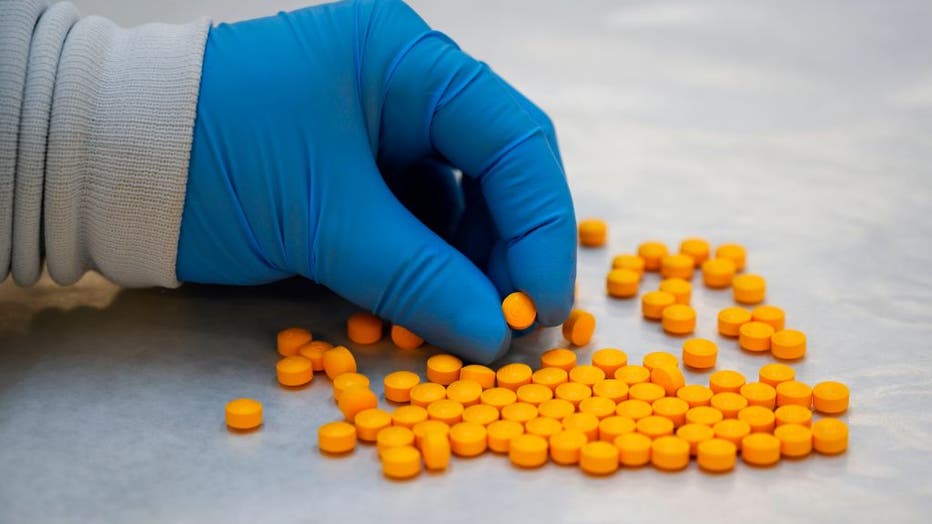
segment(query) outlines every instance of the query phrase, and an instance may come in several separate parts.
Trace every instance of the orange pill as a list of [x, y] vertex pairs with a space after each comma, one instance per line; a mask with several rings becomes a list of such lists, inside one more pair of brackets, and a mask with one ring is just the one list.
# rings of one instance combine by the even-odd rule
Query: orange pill
[[714, 473], [726, 472], [733, 469], [736, 461], [737, 448], [732, 442], [722, 439], [714, 438], [702, 442], [697, 445], [697, 462], [700, 468], [706, 471]]
[[651, 372], [651, 382], [663, 388], [666, 395], [671, 396], [675, 395], [678, 389], [685, 386], [685, 378], [682, 373], [677, 367], [670, 365], [662, 365], [654, 368]]
[[577, 357], [575, 352], [565, 348], [555, 348], [544, 352], [541, 356], [541, 364], [542, 368], [559, 368], [568, 372], [577, 364]]
[[367, 409], [376, 408], [378, 403], [376, 395], [366, 386], [357, 385], [348, 388], [341, 393], [338, 402], [338, 407], [348, 421], [353, 421], [357, 413]]
[[510, 443], [512, 439], [524, 433], [524, 426], [517, 422], [506, 420], [498, 420], [487, 426], [488, 448], [497, 453], [507, 453], [510, 447]]
[[539, 384], [530, 383], [520, 386], [516, 392], [517, 397], [519, 401], [533, 405], [538, 406], [545, 401], [552, 399], [555, 393], [549, 387]]
[[605, 379], [593, 385], [592, 390], [594, 396], [607, 398], [616, 403], [627, 400], [629, 388], [625, 382], [617, 379]]
[[683, 342], [682, 357], [684, 365], [696, 369], [712, 369], [715, 365], [718, 351], [715, 343], [709, 340], [700, 338], [693, 338]]
[[525, 433], [532, 434], [547, 438], [559, 432], [563, 431], [562, 422], [555, 419], [547, 417], [535, 417], [525, 423]]
[[590, 413], [573, 413], [563, 418], [562, 422], [564, 429], [575, 429], [585, 434], [589, 441], [593, 441], [597, 439], [598, 435], [599, 418]]
[[540, 436], [527, 434], [523, 434], [511, 439], [509, 450], [509, 458], [512, 464], [524, 468], [534, 468], [542, 466], [546, 463], [548, 455], [548, 444], [547, 440]]
[[780, 449], [783, 456], [794, 458], [806, 457], [812, 450], [813, 444], [812, 432], [809, 427], [793, 424], [779, 425], [774, 431], [774, 435], [780, 442]]
[[622, 465], [630, 467], [637, 467], [642, 466], [650, 462], [652, 441], [649, 437], [639, 433], [629, 433], [617, 437], [614, 442], [619, 451], [619, 461]]
[[664, 397], [666, 394], [665, 390], [662, 386], [652, 383], [639, 383], [629, 387], [629, 399], [638, 400], [642, 400], [646, 402], [651, 403], [660, 398]]
[[555, 398], [541, 403], [538, 407], [538, 412], [540, 416], [545, 417], [552, 418], [560, 421], [568, 415], [575, 412], [575, 406], [567, 400]]
[[696, 320], [696, 312], [691, 306], [683, 304], [674, 304], [663, 309], [662, 316], [662, 327], [665, 332], [675, 335], [685, 335], [691, 333], [695, 330]]
[[545, 368], [535, 371], [532, 375], [532, 383], [542, 385], [554, 390], [561, 384], [568, 382], [568, 375], [567, 371], [561, 368]]
[[391, 339], [397, 348], [407, 350], [413, 350], [423, 345], [424, 339], [402, 326], [396, 324], [391, 326], [390, 335]]
[[630, 387], [631, 386], [638, 383], [648, 382], [650, 379], [650, 369], [644, 366], [630, 365], [625, 365], [618, 369], [614, 374], [614, 378], [622, 381]]
[[674, 296], [676, 304], [689, 304], [691, 299], [691, 284], [687, 281], [681, 278], [669, 278], [664, 280], [660, 283], [659, 290], [672, 294]]
[[596, 324], [595, 318], [591, 313], [577, 309], [573, 309], [562, 328], [562, 332], [565, 339], [575, 346], [582, 346], [588, 344], [594, 332]]
[[713, 430], [716, 437], [733, 443], [736, 447], [740, 448], [742, 439], [746, 436], [750, 434], [751, 430], [749, 425], [744, 421], [732, 418], [727, 418], [713, 425]]
[[408, 371], [397, 371], [389, 374], [383, 379], [383, 385], [384, 395], [387, 400], [394, 402], [411, 402], [411, 390], [420, 383], [420, 377], [415, 373]]
[[740, 394], [747, 399], [749, 405], [754, 406], [761, 406], [773, 411], [776, 404], [776, 389], [769, 385], [761, 382], [753, 382], [744, 384], [740, 389]]
[[685, 441], [689, 444], [690, 454], [694, 456], [697, 455], [698, 445], [703, 442], [714, 438], [714, 432], [711, 427], [703, 424], [685, 424], [677, 429], [676, 436]]
[[237, 430], [250, 430], [259, 427], [262, 423], [262, 407], [261, 403], [253, 399], [245, 398], [239, 398], [227, 403], [225, 410], [225, 420], [228, 427]]
[[333, 422], [322, 425], [318, 430], [318, 447], [323, 452], [333, 454], [339, 454], [346, 453], [354, 449], [356, 442], [356, 428], [349, 423], [340, 421], [341, 422]]
[[718, 422], [723, 420], [724, 416], [721, 411], [710, 406], [696, 406], [688, 410], [685, 417], [687, 423], [702, 424], [712, 427]]
[[617, 298], [628, 298], [636, 296], [638, 292], [638, 288], [641, 277], [641, 273], [628, 269], [613, 269], [606, 275], [606, 291], [609, 296]]
[[399, 426], [408, 428], [412, 428], [420, 423], [428, 420], [428, 413], [425, 407], [414, 405], [407, 405], [396, 408], [392, 414], [392, 425]]
[[323, 356], [326, 351], [333, 348], [333, 345], [327, 342], [320, 340], [314, 340], [301, 346], [298, 350], [298, 354], [311, 361], [312, 365], [314, 371], [324, 371]]
[[704, 261], [701, 266], [704, 284], [708, 287], [716, 289], [726, 288], [732, 284], [736, 271], [735, 263], [728, 259], [717, 258]]
[[276, 373], [279, 383], [284, 386], [293, 387], [302, 386], [311, 382], [313, 378], [313, 368], [311, 362], [303, 357], [299, 356], [289, 356], [280, 359], [276, 365]]
[[719, 410], [726, 419], [735, 418], [740, 410], [748, 406], [748, 400], [740, 394], [731, 392], [716, 393], [711, 399], [710, 402], [711, 407]]
[[432, 420], [438, 420], [452, 426], [458, 423], [462, 420], [462, 416], [464, 409], [463, 405], [453, 400], [446, 399], [442, 399], [433, 402], [427, 406], [428, 418]]
[[481, 385], [477, 382], [461, 379], [450, 384], [446, 389], [446, 395], [448, 399], [456, 401], [466, 407], [479, 404], [481, 394], [483, 390]]
[[806, 349], [806, 335], [800, 331], [789, 329], [784, 329], [774, 333], [771, 339], [771, 352], [774, 357], [786, 360], [793, 360], [801, 358], [805, 355]]
[[563, 465], [569, 465], [578, 463], [582, 446], [586, 444], [588, 440], [584, 434], [577, 430], [563, 430], [549, 437], [549, 441], [550, 457], [555, 463]]
[[653, 413], [651, 404], [642, 400], [630, 399], [618, 403], [616, 407], [616, 415], [630, 418], [636, 421], [651, 415]]
[[350, 340], [358, 344], [373, 344], [381, 340], [383, 325], [382, 320], [378, 317], [370, 313], [364, 312], [359, 312], [350, 316], [347, 320], [347, 335]]
[[746, 381], [745, 376], [735, 370], [720, 370], [711, 374], [709, 380], [709, 388], [715, 393], [729, 392], [738, 393]]
[[491, 406], [484, 404], [477, 404], [465, 408], [462, 416], [463, 422], [472, 422], [486, 426], [499, 419], [500, 418], [500, 414], [499, 410]]
[[846, 385], [842, 383], [833, 381], [827, 381], [816, 384], [813, 388], [812, 392], [813, 408], [820, 413], [833, 414], [838, 414], [843, 413], [848, 409], [849, 401], [849, 391]]
[[409, 395], [411, 404], [420, 407], [424, 407], [437, 400], [446, 398], [446, 390], [444, 386], [434, 383], [419, 383], [410, 390]]
[[426, 366], [426, 374], [429, 381], [446, 386], [454, 382], [460, 378], [460, 371], [462, 368], [462, 360], [452, 355], [446, 354], [436, 354], [427, 359]]
[[432, 432], [425, 435], [419, 448], [422, 452], [425, 467], [430, 470], [435, 471], [440, 471], [444, 470], [448, 467], [452, 451], [450, 441], [446, 433]]
[[347, 389], [354, 386], [363, 386], [369, 389], [370, 383], [369, 378], [364, 375], [357, 373], [344, 373], [334, 378], [332, 382], [333, 392], [335, 401], [339, 401], [340, 394]]
[[752, 433], [772, 433], [775, 427], [776, 418], [773, 411], [762, 406], [751, 405], [739, 410], [737, 417], [738, 419], [748, 423]]
[[474, 364], [463, 366], [460, 371], [460, 380], [471, 380], [480, 384], [484, 390], [495, 386], [495, 372], [486, 366]]
[[848, 428], [846, 424], [838, 419], [830, 418], [823, 418], [813, 423], [811, 428], [813, 440], [813, 448], [818, 452], [822, 454], [836, 454], [844, 452], [847, 448], [848, 444]]
[[520, 291], [516, 291], [506, 296], [501, 305], [502, 311], [507, 324], [513, 329], [518, 330], [523, 330], [528, 328], [536, 321], [537, 311], [535, 305], [528, 295]]
[[312, 334], [304, 328], [292, 327], [280, 331], [277, 335], [277, 350], [280, 355], [285, 357], [297, 355], [300, 347], [312, 341]]
[[773, 413], [775, 418], [775, 423], [777, 427], [788, 424], [800, 425], [807, 427], [811, 426], [812, 414], [811, 410], [805, 407], [797, 405], [786, 405], [777, 408]]
[[762, 322], [771, 326], [776, 331], [784, 330], [785, 322], [785, 313], [781, 308], [770, 305], [762, 305], [753, 309], [751, 313], [753, 321]]
[[776, 406], [797, 405], [804, 407], [808, 409], [812, 404], [813, 391], [811, 387], [804, 383], [794, 380], [782, 382], [776, 386]]
[[617, 471], [619, 466], [619, 450], [612, 443], [601, 441], [595, 441], [593, 442], [588, 442], [581, 448], [579, 461], [580, 469], [586, 473], [592, 475], [608, 475]]
[[638, 432], [654, 439], [664, 436], [673, 435], [674, 431], [674, 424], [670, 419], [656, 415], [652, 415], [639, 419], [636, 423]]
[[578, 365], [569, 371], [569, 381], [579, 383], [590, 387], [595, 384], [595, 383], [605, 379], [605, 373], [598, 367], [591, 365]]
[[633, 254], [621, 254], [614, 257], [612, 261], [612, 269], [625, 269], [637, 272], [641, 277], [645, 270], [645, 263], [643, 258]]
[[444, 439], [447, 439], [450, 426], [442, 422], [433, 420], [424, 420], [414, 425], [411, 429], [413, 434], [414, 434], [416, 447], [420, 449], [424, 447], [423, 445], [424, 437], [429, 433], [438, 433], [443, 436]]
[[710, 406], [710, 402], [714, 392], [708, 387], [700, 385], [687, 385], [680, 388], [676, 391], [676, 396], [687, 403], [690, 408], [701, 406]]
[[502, 366], [496, 373], [496, 380], [499, 387], [509, 389], [515, 391], [521, 386], [526, 384], [530, 384], [533, 371], [527, 364], [519, 363], [513, 363]]
[[627, 364], [627, 354], [621, 350], [613, 348], [604, 348], [596, 351], [592, 354], [591, 359], [592, 364], [602, 370], [606, 377], [612, 377], [617, 370]]
[[743, 349], [748, 351], [757, 352], [768, 351], [770, 348], [770, 341], [774, 332], [772, 327], [768, 324], [762, 322], [750, 321], [741, 325], [739, 329], [739, 346]]
[[759, 275], [751, 274], [743, 274], [735, 277], [732, 282], [733, 294], [734, 300], [740, 303], [747, 304], [755, 304], [763, 301], [766, 293], [766, 282], [764, 278]]
[[607, 237], [608, 227], [605, 221], [593, 218], [581, 220], [578, 224], [578, 237], [580, 245], [586, 247], [601, 247], [606, 243]]
[[483, 404], [489, 405], [500, 410], [504, 407], [517, 401], [517, 396], [515, 391], [500, 387], [495, 387], [483, 391], [480, 397], [480, 402]]
[[592, 396], [591, 388], [583, 384], [572, 382], [568, 382], [558, 386], [555, 390], [555, 397], [569, 402], [576, 406], [583, 400]]
[[692, 278], [695, 267], [695, 263], [691, 256], [680, 254], [669, 254], [662, 257], [660, 271], [662, 277], [667, 278], [681, 278], [687, 280]]
[[602, 397], [593, 396], [583, 400], [579, 404], [578, 409], [580, 413], [590, 413], [601, 419], [611, 415], [615, 414], [616, 403], [609, 399]]
[[504, 420], [511, 420], [523, 424], [532, 419], [538, 417], [538, 410], [534, 405], [523, 402], [516, 402], [501, 408], [501, 418]]
[[768, 433], [753, 433], [742, 438], [741, 449], [742, 459], [747, 463], [756, 466], [770, 466], [779, 462], [781, 444], [778, 438]]
[[647, 353], [644, 357], [642, 361], [643, 366], [649, 370], [652, 370], [657, 367], [664, 366], [673, 366], [675, 367], [679, 365], [678, 359], [672, 353], [661, 351]]
[[710, 245], [707, 240], [700, 238], [687, 238], [680, 243], [679, 252], [692, 258], [694, 262], [695, 267], [700, 267], [702, 263], [706, 261], [709, 257], [710, 251]]
[[751, 321], [751, 313], [746, 309], [739, 307], [729, 307], [721, 310], [717, 316], [718, 326], [718, 330], [721, 335], [732, 337], [738, 337], [740, 333], [740, 327], [744, 324]]
[[783, 382], [791, 381], [795, 379], [795, 371], [790, 367], [784, 364], [772, 363], [761, 367], [759, 371], [759, 381], [774, 387]]
[[603, 441], [612, 442], [619, 436], [625, 434], [635, 432], [637, 428], [636, 421], [630, 418], [617, 415], [611, 415], [600, 420], [598, 428], [598, 438]]
[[683, 439], [675, 436], [663, 436], [653, 440], [651, 448], [651, 463], [659, 469], [670, 471], [674, 471], [683, 469], [688, 466], [690, 455], [690, 444]]
[[388, 478], [402, 480], [412, 478], [420, 473], [421, 469], [421, 455], [419, 451], [412, 446], [400, 446], [387, 449], [380, 453], [380, 456], [383, 474]]
[[717, 258], [730, 260], [734, 264], [737, 271], [742, 271], [746, 265], [746, 250], [742, 245], [734, 243], [728, 243], [718, 246], [715, 252], [715, 257]]
[[676, 303], [675, 296], [667, 292], [659, 291], [651, 291], [643, 294], [641, 298], [642, 312], [643, 317], [650, 320], [661, 320], [664, 309]]
[[656, 271], [660, 269], [662, 259], [668, 252], [666, 245], [658, 241], [648, 241], [639, 245], [638, 250], [638, 256], [644, 260], [645, 264], [645, 270], [650, 271]]
[[415, 442], [414, 434], [412, 430], [406, 427], [394, 425], [380, 430], [376, 437], [376, 445], [380, 453], [385, 450], [390, 448], [408, 446], [413, 446]]
[[487, 449], [488, 443], [487, 430], [485, 426], [470, 422], [461, 422], [452, 426], [449, 432], [448, 436], [452, 452], [458, 456], [463, 457], [473, 457], [481, 454]]
[[685, 424], [685, 416], [690, 406], [684, 401], [676, 397], [665, 397], [655, 400], [652, 404], [652, 410], [654, 415], [666, 418], [673, 422], [675, 427]]
[[392, 421], [392, 417], [389, 413], [377, 408], [369, 408], [358, 412], [355, 416], [353, 420], [356, 430], [358, 439], [367, 442], [375, 442], [379, 431], [391, 425]]
[[357, 365], [354, 357], [350, 351], [344, 346], [337, 346], [325, 351], [323, 355], [323, 363], [324, 371], [331, 380], [344, 373], [353, 373], [357, 372]]

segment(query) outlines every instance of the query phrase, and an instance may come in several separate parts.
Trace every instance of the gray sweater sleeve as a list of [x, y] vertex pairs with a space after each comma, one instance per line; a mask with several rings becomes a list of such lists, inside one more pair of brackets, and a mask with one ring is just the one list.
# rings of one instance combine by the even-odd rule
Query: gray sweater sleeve
[[11, 272], [18, 285], [30, 285], [38, 279], [44, 255], [51, 277], [61, 284], [72, 284], [88, 270], [96, 270], [119, 284], [129, 286], [177, 286], [175, 263], [204, 47], [209, 26], [207, 19], [184, 25], [149, 24], [126, 30], [99, 16], [80, 17], [71, 3], [47, 4], [47, 0], [0, 0], [0, 282]]

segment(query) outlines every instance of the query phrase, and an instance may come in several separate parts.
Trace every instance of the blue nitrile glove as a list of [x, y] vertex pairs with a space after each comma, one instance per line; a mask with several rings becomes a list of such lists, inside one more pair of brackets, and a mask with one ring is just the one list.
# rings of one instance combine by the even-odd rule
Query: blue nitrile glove
[[[204, 283], [259, 284], [299, 274], [314, 280], [381, 317], [407, 327], [432, 343], [478, 362], [489, 362], [505, 353], [511, 338], [500, 309], [501, 297], [516, 289], [525, 290], [536, 303], [542, 325], [556, 325], [565, 319], [571, 307], [575, 275], [575, 222], [573, 208], [551, 123], [541, 111], [481, 63], [466, 55], [445, 35], [431, 30], [407, 5], [397, 1], [362, 1], [331, 4], [213, 28], [206, 45], [177, 264], [179, 280]], [[452, 167], [465, 173], [460, 184]]]

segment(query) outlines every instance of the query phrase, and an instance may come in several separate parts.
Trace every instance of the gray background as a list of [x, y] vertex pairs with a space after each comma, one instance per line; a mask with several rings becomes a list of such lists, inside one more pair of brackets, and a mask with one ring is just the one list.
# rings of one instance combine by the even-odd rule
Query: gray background
[[[602, 346], [622, 347], [635, 362], [648, 350], [678, 350], [680, 342], [639, 318], [636, 301], [612, 301], [603, 294], [603, 279], [611, 256], [652, 237], [674, 244], [689, 234], [747, 244], [751, 269], [768, 277], [768, 301], [786, 308], [790, 325], [808, 332], [811, 350], [796, 369], [802, 381], [842, 380], [852, 387], [851, 449], [841, 457], [815, 456], [761, 470], [740, 465], [732, 475], [711, 476], [695, 469], [669, 475], [646, 467], [598, 480], [551, 464], [536, 472], [518, 471], [497, 455], [453, 462], [449, 472], [399, 484], [382, 479], [372, 448], [338, 460], [320, 457], [315, 447], [315, 427], [338, 416], [325, 378], [300, 391], [283, 391], [274, 382], [274, 333], [285, 325], [304, 325], [332, 342], [344, 342], [342, 320], [355, 308], [300, 280], [251, 290], [190, 286], [177, 290], [120, 290], [93, 274], [66, 290], [44, 282], [28, 290], [0, 284], [0, 521], [235, 522], [274, 521], [523, 521], [613, 522], [846, 520], [925, 521], [932, 509], [929, 467], [932, 456], [932, 373], [928, 348], [932, 333], [932, 255], [929, 214], [932, 195], [932, 4], [926, 1], [878, 2], [821, 1], [481, 2], [415, 2], [424, 17], [516, 84], [550, 113], [556, 124], [579, 215], [605, 217], [612, 225], [609, 248], [580, 253], [580, 303], [599, 317], [598, 333], [579, 358]], [[181, 22], [202, 14], [229, 21], [300, 6], [290, 1], [78, 0], [82, 13], [105, 15], [127, 25], [151, 21]], [[771, 357], [748, 355], [714, 334], [714, 312], [731, 303], [727, 294], [697, 287], [694, 303], [699, 313], [698, 334], [720, 341], [719, 368], [734, 367], [752, 376]], [[427, 350], [400, 353], [382, 344], [356, 350], [360, 367], [378, 383], [391, 369], [422, 369]], [[249, 435], [233, 435], [223, 427], [223, 403], [243, 395], [265, 403], [265, 427]], [[506, 360], [536, 363], [540, 351], [563, 344], [557, 329], [521, 339]], [[705, 382], [706, 374], [689, 373], [689, 381]], [[648, 276], [643, 287], [655, 288], [657, 276]]]

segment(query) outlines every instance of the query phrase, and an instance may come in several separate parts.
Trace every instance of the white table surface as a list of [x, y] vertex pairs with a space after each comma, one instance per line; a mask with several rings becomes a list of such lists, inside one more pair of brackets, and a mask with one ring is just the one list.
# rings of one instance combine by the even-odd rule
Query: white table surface
[[[599, 326], [592, 343], [578, 351], [581, 361], [599, 347], [622, 347], [633, 361], [652, 349], [679, 350], [680, 342], [639, 317], [637, 302], [605, 298], [602, 283], [611, 256], [654, 237], [673, 244], [691, 234], [748, 245], [750, 269], [768, 277], [768, 301], [786, 308], [790, 325], [809, 334], [809, 354], [795, 367], [802, 381], [841, 380], [852, 388], [850, 451], [839, 457], [814, 456], [761, 470], [740, 465], [730, 475], [707, 475], [694, 466], [674, 475], [643, 467], [600, 479], [550, 464], [534, 472], [515, 470], [499, 455], [454, 461], [448, 472], [398, 484], [381, 478], [373, 449], [364, 446], [345, 459], [324, 458], [315, 450], [316, 426], [339, 417], [325, 377], [302, 391], [284, 391], [274, 381], [274, 333], [285, 325], [306, 325], [322, 338], [344, 343], [343, 321], [354, 307], [300, 280], [261, 288], [184, 287], [177, 290], [121, 290], [92, 274], [66, 290], [44, 282], [28, 290], [0, 284], [0, 522], [335, 522], [707, 522], [927, 522], [932, 508], [932, 357], [932, 220], [932, 3], [924, 1], [754, 1], [566, 2], [480, 0], [471, 2], [421, 1], [414, 4], [426, 19], [504, 75], [550, 113], [556, 124], [579, 216], [599, 216], [611, 222], [610, 247], [579, 253], [580, 305], [596, 314]], [[299, 6], [293, 1], [78, 0], [82, 12], [105, 15], [125, 24], [184, 21], [200, 14], [231, 21]], [[733, 367], [753, 376], [771, 357], [746, 354], [714, 332], [715, 313], [731, 299], [697, 284], [694, 301], [700, 317], [697, 334], [720, 342], [719, 369]], [[392, 369], [422, 370], [428, 350], [400, 353], [384, 344], [355, 350], [362, 370], [377, 384]], [[257, 398], [265, 404], [265, 426], [251, 435], [230, 434], [223, 425], [223, 405], [239, 395]], [[540, 351], [564, 344], [557, 329], [520, 339], [506, 361], [537, 362]], [[708, 374], [689, 372], [687, 380], [705, 383]], [[653, 288], [659, 279], [651, 274], [643, 286]]]

